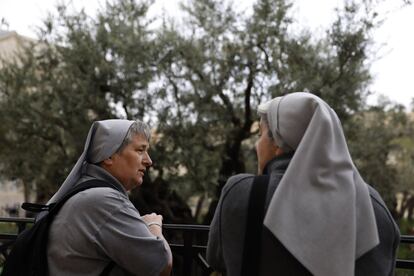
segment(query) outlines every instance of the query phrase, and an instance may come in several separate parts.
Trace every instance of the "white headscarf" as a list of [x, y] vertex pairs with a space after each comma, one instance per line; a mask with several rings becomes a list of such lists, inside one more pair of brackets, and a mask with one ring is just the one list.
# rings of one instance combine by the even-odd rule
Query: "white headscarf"
[[259, 107], [259, 113], [266, 113], [269, 124], [269, 128], [278, 144], [295, 151], [292, 159], [271, 200], [265, 219], [264, 224], [296, 258], [302, 264], [315, 276], [354, 276], [355, 260], [365, 253], [379, 244], [376, 222], [367, 186], [359, 174], [351, 159], [340, 122], [335, 112], [322, 100], [316, 96], [308, 93], [293, 93], [272, 100]]
[[130, 127], [135, 121], [116, 119], [111, 120], [97, 121], [92, 124], [92, 125], [87, 136], [83, 152], [67, 177], [59, 189], [49, 201], [48, 203], [52, 203], [58, 200], [74, 186], [81, 176], [83, 166], [87, 163], [91, 163], [93, 164], [98, 163], [108, 158], [116, 152], [122, 144]]

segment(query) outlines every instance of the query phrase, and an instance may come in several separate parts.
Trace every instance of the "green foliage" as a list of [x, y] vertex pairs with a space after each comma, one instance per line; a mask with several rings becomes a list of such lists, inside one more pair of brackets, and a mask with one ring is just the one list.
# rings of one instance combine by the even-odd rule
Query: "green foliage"
[[[373, 139], [377, 130], [381, 131], [381, 124], [372, 126], [372, 132], [352, 131], [361, 123], [357, 117], [349, 119], [363, 108], [370, 78], [368, 58], [371, 48], [371, 30], [376, 24], [376, 15], [370, 1], [348, 2], [337, 11], [337, 18], [321, 37], [314, 36], [304, 27], [295, 25], [291, 2], [282, 0], [259, 0], [254, 4], [252, 14], [238, 13], [231, 3], [213, 0], [192, 0], [183, 6], [185, 24], [181, 25], [164, 20], [159, 27], [146, 14], [152, 1], [117, 0], [110, 2], [93, 19], [82, 13], [69, 14], [65, 7], [59, 6], [56, 17], [49, 16], [39, 34], [39, 43], [21, 54], [19, 64], [8, 63], [0, 72], [0, 115], [4, 118], [0, 130], [0, 142], [6, 146], [0, 149], [2, 160], [1, 173], [8, 177], [21, 179], [29, 189], [36, 189], [39, 200], [48, 198], [63, 180], [82, 150], [83, 140], [92, 121], [110, 118], [138, 118], [150, 123], [155, 131], [151, 155], [155, 161], [149, 181], [154, 185], [133, 196], [142, 200], [142, 194], [154, 196], [152, 205], [160, 209], [168, 209], [165, 200], [180, 202], [177, 193], [186, 200], [192, 196], [217, 198], [227, 178], [236, 173], [255, 170], [255, 155], [252, 151], [255, 131], [252, 127], [257, 118], [255, 111], [258, 104], [273, 97], [296, 91], [309, 91], [322, 97], [334, 108], [344, 122], [348, 134], [355, 142], [353, 148], [359, 165], [371, 181], [385, 193], [390, 192], [390, 178], [379, 181], [378, 168], [385, 163], [387, 154], [371, 159], [383, 148], [381, 143], [373, 143], [368, 153], [362, 152], [365, 138]], [[387, 144], [394, 141], [391, 131], [382, 138]]]
[[388, 162], [388, 157], [392, 148], [391, 145], [394, 134], [394, 129], [387, 122], [388, 117], [386, 112], [381, 108], [372, 107], [371, 109], [355, 115], [350, 123], [348, 134], [350, 134], [349, 145], [355, 164], [366, 182], [370, 184], [377, 189], [384, 199], [389, 207], [393, 207], [394, 201], [394, 184], [396, 177], [396, 171]]
[[[47, 198], [53, 193], [67, 175], [83, 148], [83, 142], [92, 121], [122, 116], [116, 106], [120, 105], [124, 116], [142, 118], [148, 102], [147, 86], [153, 75], [152, 64], [154, 60], [151, 41], [144, 16], [147, 9], [147, 4], [134, 4], [130, 1], [121, 1], [115, 4], [108, 4], [106, 13], [99, 15], [96, 20], [91, 20], [82, 12], [75, 15], [68, 15], [64, 7], [58, 7], [58, 16], [48, 18], [40, 32], [39, 42], [26, 49], [21, 55], [19, 63], [7, 62], [0, 75], [1, 106], [0, 112], [3, 119], [1, 140], [6, 146], [2, 148], [0, 153], [7, 161], [2, 163], [2, 174], [12, 178], [21, 178], [25, 184], [33, 184], [32, 189], [36, 188], [39, 201]], [[129, 17], [123, 18], [126, 13]]]
[[[398, 259], [409, 260], [413, 260], [414, 258], [414, 248], [412, 244], [400, 244], [400, 245], [397, 256]], [[402, 235], [413, 235], [414, 225], [414, 221], [412, 220], [402, 219], [399, 223], [399, 227]], [[414, 275], [414, 271], [410, 270], [398, 269], [395, 274], [397, 276], [412, 276]]]
[[412, 270], [402, 269], [396, 269], [395, 274], [395, 276], [414, 276], [414, 272]]
[[[414, 132], [414, 122], [411, 114], [406, 112], [403, 106], [389, 102], [387, 99], [383, 99], [379, 104], [354, 115], [350, 121], [345, 125], [345, 129], [348, 136], [350, 149], [356, 165], [366, 181], [377, 189], [384, 199], [396, 219], [401, 219], [406, 211], [413, 213], [414, 206], [410, 197], [413, 187], [414, 172], [411, 170], [414, 163], [414, 142], [413, 138]], [[400, 203], [401, 207], [397, 210], [397, 204], [395, 195], [399, 192], [404, 193]]]
[[412, 169], [414, 166], [414, 118], [412, 114], [406, 114], [403, 112], [397, 112], [392, 118], [395, 123], [393, 126], [395, 128], [396, 134], [392, 142], [393, 149], [392, 154], [392, 161], [394, 166], [398, 172], [397, 185], [399, 191], [412, 191], [414, 187], [413, 185], [414, 173]]
[[14, 223], [6, 223], [2, 222], [1, 224], [0, 222], [0, 233], [3, 234], [16, 234], [18, 231], [17, 225]]
[[[7, 223], [1, 222], [0, 225], [0, 234], [16, 234], [17, 232], [17, 227], [15, 223]], [[2, 271], [4, 262], [4, 258], [3, 255], [0, 255], [0, 274]]]

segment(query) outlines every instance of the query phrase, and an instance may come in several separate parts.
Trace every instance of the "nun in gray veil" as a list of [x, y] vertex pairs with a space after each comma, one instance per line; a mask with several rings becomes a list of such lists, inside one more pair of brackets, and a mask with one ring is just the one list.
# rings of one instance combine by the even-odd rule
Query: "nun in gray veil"
[[103, 271], [112, 275], [170, 275], [172, 267], [172, 257], [170, 248], [162, 233], [162, 216], [154, 213], [142, 216], [129, 199], [128, 191], [142, 184], [143, 178], [148, 168], [153, 164], [149, 154], [150, 130], [146, 124], [140, 121], [115, 119], [93, 122], [86, 139], [84, 150], [68, 176], [59, 189], [49, 201], [50, 204], [58, 201], [77, 185], [82, 185], [90, 181], [106, 183], [105, 187], [99, 187], [82, 191], [71, 197], [63, 206], [54, 218], [50, 227], [47, 251], [49, 275], [102, 275]]
[[[258, 112], [267, 132], [261, 134], [256, 145], [260, 171], [261, 156], [264, 150], [258, 147], [264, 144], [270, 150], [263, 154], [272, 155], [264, 169], [269, 175], [269, 184], [266, 211], [263, 225], [270, 238], [264, 240], [262, 236], [263, 247], [270, 248], [267, 252], [262, 248], [262, 275], [291, 275], [292, 272], [278, 270], [281, 255], [293, 258], [291, 269], [303, 266], [308, 272], [300, 275], [330, 276], [375, 275], [393, 275], [399, 236], [398, 228], [378, 193], [363, 180], [353, 162], [348, 149], [340, 121], [332, 108], [320, 98], [310, 93], [298, 92], [275, 98], [259, 106]], [[245, 219], [249, 193], [253, 184], [254, 175], [242, 174], [230, 178], [223, 190], [210, 230], [208, 253], [210, 264], [218, 270], [231, 272], [227, 275], [237, 275], [238, 269], [234, 269], [242, 259], [237, 256], [243, 247], [239, 245], [244, 240], [236, 240], [233, 228], [244, 232], [246, 222]], [[259, 141], [268, 141], [260, 145]]]
[[[82, 173], [86, 171], [88, 164], [96, 164], [108, 158], [120, 148], [130, 127], [135, 122], [130, 120], [124, 120], [114, 119], [112, 120], [97, 121], [93, 123], [88, 133], [85, 143], [84, 150], [69, 174], [59, 189], [49, 201], [48, 203], [52, 203], [57, 201], [72, 188], [73, 188], [81, 177]], [[148, 137], [149, 139], [149, 130], [146, 130]]]
[[379, 244], [376, 221], [367, 186], [359, 174], [351, 159], [340, 123], [334, 111], [321, 99], [311, 94], [303, 93], [295, 93], [275, 99], [261, 109], [267, 110], [270, 131], [274, 136], [277, 144], [290, 148], [295, 152], [287, 170], [272, 198], [265, 219], [264, 224], [301, 263], [315, 275], [353, 275], [355, 260]]

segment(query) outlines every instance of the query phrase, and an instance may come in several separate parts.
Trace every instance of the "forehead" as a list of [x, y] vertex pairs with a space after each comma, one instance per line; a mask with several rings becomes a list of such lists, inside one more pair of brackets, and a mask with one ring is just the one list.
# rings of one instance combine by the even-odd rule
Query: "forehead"
[[135, 146], [149, 146], [149, 142], [144, 134], [137, 134], [133, 136], [130, 143], [131, 144]]

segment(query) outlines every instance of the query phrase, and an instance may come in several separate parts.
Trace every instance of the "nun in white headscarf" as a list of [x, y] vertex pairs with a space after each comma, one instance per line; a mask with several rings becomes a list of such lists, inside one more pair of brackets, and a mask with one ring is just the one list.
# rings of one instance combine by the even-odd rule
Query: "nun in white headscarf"
[[352, 161], [339, 119], [334, 111], [322, 100], [316, 96], [308, 93], [294, 93], [276, 98], [259, 107], [259, 113], [267, 115], [269, 127], [276, 143], [282, 150], [295, 152], [284, 175], [271, 200], [265, 218], [264, 224], [292, 255], [314, 275], [323, 276], [345, 276], [354, 275], [355, 261], [364, 254], [379, 244], [379, 239], [375, 216], [369, 193], [368, 187], [358, 172]]

